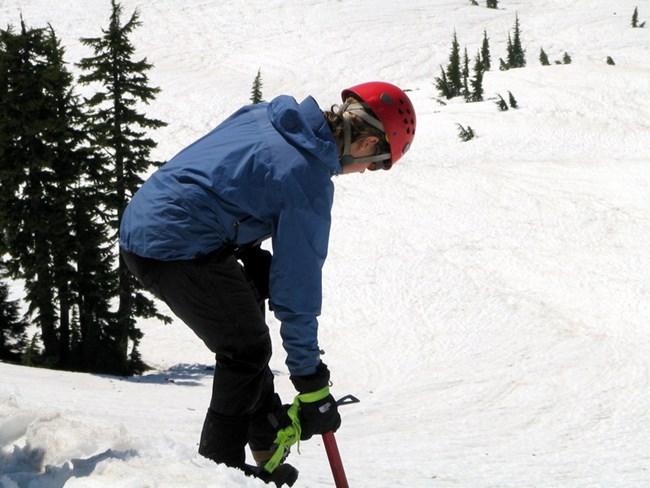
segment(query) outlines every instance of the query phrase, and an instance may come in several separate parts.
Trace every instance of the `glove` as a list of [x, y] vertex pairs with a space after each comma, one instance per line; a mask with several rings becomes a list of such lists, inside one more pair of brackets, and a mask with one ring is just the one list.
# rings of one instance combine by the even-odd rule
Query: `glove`
[[309, 440], [313, 435], [334, 432], [341, 426], [341, 420], [336, 401], [329, 392], [329, 382], [330, 374], [326, 365], [321, 362], [314, 374], [305, 376], [290, 376], [295, 387], [300, 393], [297, 398], [299, 402], [299, 416], [301, 431], [300, 440]]
[[272, 254], [268, 251], [262, 249], [260, 245], [255, 245], [242, 248], [236, 251], [236, 257], [241, 260], [244, 266], [244, 270], [248, 278], [252, 281], [255, 288], [260, 295], [260, 299], [264, 300], [270, 298], [269, 285], [269, 278], [272, 258]]

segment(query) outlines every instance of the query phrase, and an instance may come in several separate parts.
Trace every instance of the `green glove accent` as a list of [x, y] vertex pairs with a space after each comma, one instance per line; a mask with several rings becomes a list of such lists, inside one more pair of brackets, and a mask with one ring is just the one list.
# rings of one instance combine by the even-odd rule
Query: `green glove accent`
[[329, 387], [325, 387], [315, 392], [306, 393], [297, 395], [287, 412], [292, 424], [279, 431], [274, 442], [277, 448], [273, 455], [265, 465], [264, 468], [267, 472], [272, 473], [280, 463], [284, 455], [285, 448], [298, 443], [298, 454], [301, 434], [301, 426], [299, 418], [300, 403], [312, 403], [321, 400], [329, 395]]

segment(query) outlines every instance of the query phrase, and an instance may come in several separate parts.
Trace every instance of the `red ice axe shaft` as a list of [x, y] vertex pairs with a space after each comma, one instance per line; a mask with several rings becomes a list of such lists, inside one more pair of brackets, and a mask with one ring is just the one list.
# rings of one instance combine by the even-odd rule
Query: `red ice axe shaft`
[[333, 432], [329, 432], [322, 435], [323, 440], [335, 483], [336, 488], [349, 488], [348, 482], [345, 473], [335, 437]]
[[[322, 435], [323, 440], [335, 483], [336, 488], [350, 488], [347, 480], [335, 437], [333, 432], [329, 432]], [[361, 401], [353, 395], [346, 395], [336, 402], [338, 406], [349, 405]]]

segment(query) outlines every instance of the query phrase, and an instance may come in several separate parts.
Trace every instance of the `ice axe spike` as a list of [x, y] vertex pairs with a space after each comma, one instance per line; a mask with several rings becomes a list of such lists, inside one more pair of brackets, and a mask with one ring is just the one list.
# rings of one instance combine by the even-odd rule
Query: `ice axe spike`
[[361, 402], [360, 401], [360, 400], [354, 396], [350, 394], [344, 396], [337, 400], [337, 406], [342, 406], [357, 403]]

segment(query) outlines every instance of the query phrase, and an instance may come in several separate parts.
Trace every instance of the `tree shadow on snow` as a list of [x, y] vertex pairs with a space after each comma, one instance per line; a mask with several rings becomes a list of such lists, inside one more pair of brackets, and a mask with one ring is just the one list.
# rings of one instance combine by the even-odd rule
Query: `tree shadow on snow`
[[184, 386], [201, 386], [201, 381], [207, 377], [212, 377], [214, 373], [214, 366], [199, 364], [178, 364], [163, 371], [158, 371], [150, 373], [146, 373], [141, 376], [124, 378], [130, 382], [160, 384], [174, 384]]
[[[120, 377], [105, 375], [98, 375], [103, 377], [136, 383], [157, 384], [171, 384], [183, 386], [202, 386], [202, 381], [206, 378], [212, 378], [215, 369], [214, 365], [180, 363], [165, 370], [146, 373], [141, 376], [125, 377]], [[273, 376], [280, 376], [288, 374], [277, 370], [272, 370]]]
[[45, 450], [38, 448], [14, 446], [13, 452], [7, 453], [0, 451], [0, 487], [5, 488], [62, 488], [70, 478], [88, 477], [94, 470], [98, 463], [110, 459], [125, 460], [138, 454], [135, 450], [118, 451], [110, 449], [104, 452], [85, 459], [74, 459], [59, 466], [43, 465]]

